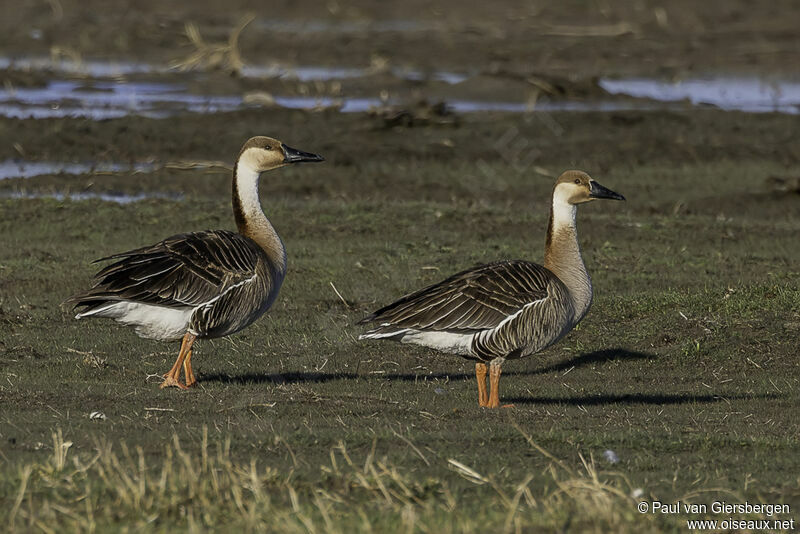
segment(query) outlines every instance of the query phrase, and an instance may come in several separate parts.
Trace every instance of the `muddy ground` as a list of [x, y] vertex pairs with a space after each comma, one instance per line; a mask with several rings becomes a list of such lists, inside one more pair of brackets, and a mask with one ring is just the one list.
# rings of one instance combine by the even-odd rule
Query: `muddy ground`
[[755, 4], [747, 1], [675, 2], [588, 2], [577, 0], [556, 3], [496, 2], [401, 2], [376, 4], [371, 2], [273, 2], [266, 6], [259, 2], [236, 0], [221, 6], [216, 2], [145, 2], [57, 0], [9, 3], [0, 24], [0, 48], [11, 54], [49, 54], [52, 47], [86, 56], [168, 62], [191, 50], [183, 33], [186, 22], [194, 22], [207, 40], [222, 41], [247, 13], [259, 17], [241, 36], [242, 57], [253, 60], [317, 65], [362, 66], [383, 60], [424, 69], [456, 68], [522, 74], [556, 74], [568, 76], [621, 75], [667, 75], [714, 71], [784, 75], [796, 62], [800, 41], [796, 28], [799, 7], [790, 0]]

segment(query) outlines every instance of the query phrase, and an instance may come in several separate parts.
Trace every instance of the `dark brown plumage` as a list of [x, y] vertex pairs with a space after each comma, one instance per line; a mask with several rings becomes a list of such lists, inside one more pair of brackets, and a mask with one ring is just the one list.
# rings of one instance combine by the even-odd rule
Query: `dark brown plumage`
[[[591, 282], [580, 253], [575, 224], [576, 205], [598, 198], [623, 199], [619, 195], [605, 188], [580, 171], [567, 171], [559, 177], [554, 188], [545, 249], [545, 266], [519, 260], [496, 262], [460, 272], [440, 282], [410, 294], [380, 309], [360, 322], [376, 324], [359, 338], [386, 339], [417, 344], [476, 360], [480, 406], [499, 407], [499, 380], [501, 364], [507, 359], [515, 359], [535, 353], [556, 342], [573, 328], [588, 311], [592, 298]], [[491, 380], [491, 397], [487, 393], [485, 382], [487, 366], [488, 361]]]
[[[113, 255], [96, 261], [118, 260], [97, 272], [93, 289], [68, 299], [67, 304], [79, 309], [79, 317], [90, 316], [115, 303], [125, 301], [192, 311], [188, 329], [199, 337], [222, 337], [236, 332], [247, 326], [273, 303], [270, 296], [282, 277], [281, 270], [252, 239], [233, 232], [222, 230], [211, 230], [172, 236], [155, 245]], [[182, 331], [178, 337], [160, 339], [179, 339], [184, 335]]]
[[361, 324], [372, 322], [381, 324], [370, 333], [387, 333], [408, 328], [463, 332], [493, 328], [531, 302], [545, 298], [547, 294], [547, 284], [555, 279], [554, 275], [539, 265], [523, 261], [503, 261], [480, 266], [460, 272], [442, 281], [405, 296], [393, 303], [378, 310], [362, 320]]
[[[139, 336], [164, 340], [182, 339], [181, 349], [174, 366], [165, 376], [162, 387], [175, 386], [185, 389], [196, 382], [191, 367], [192, 345], [197, 338], [227, 336], [245, 328], [267, 311], [276, 298], [286, 271], [286, 256], [283, 244], [274, 228], [262, 211], [258, 193], [258, 182], [261, 172], [302, 161], [323, 161], [323, 157], [293, 149], [272, 138], [260, 136], [246, 141], [233, 168], [232, 205], [239, 233], [222, 230], [212, 230], [175, 235], [153, 245], [113, 255], [98, 261], [116, 260], [96, 274], [92, 290], [72, 296], [65, 304], [79, 310], [77, 317], [106, 317], [134, 327]], [[181, 365], [186, 375], [185, 385], [179, 382]]]

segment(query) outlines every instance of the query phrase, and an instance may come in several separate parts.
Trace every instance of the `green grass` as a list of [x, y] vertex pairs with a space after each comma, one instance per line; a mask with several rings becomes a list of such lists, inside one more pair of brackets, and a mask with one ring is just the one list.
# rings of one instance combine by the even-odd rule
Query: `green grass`
[[[682, 518], [638, 514], [633, 491], [641, 489], [642, 499], [787, 503], [800, 508], [799, 381], [800, 289], [798, 285], [800, 210], [796, 196], [771, 191], [763, 178], [792, 172], [766, 156], [622, 165], [597, 174], [599, 182], [629, 197], [627, 203], [595, 203], [579, 208], [579, 236], [595, 289], [594, 306], [582, 324], [557, 345], [538, 355], [505, 365], [500, 394], [514, 409], [491, 411], [479, 408], [471, 363], [417, 347], [357, 340], [359, 317], [406, 292], [474, 264], [502, 258], [541, 259], [551, 178], [513, 170], [507, 163], [486, 157], [487, 168], [503, 178], [503, 192], [489, 178], [464, 180], [470, 161], [413, 159], [420, 172], [404, 174], [339, 164], [334, 150], [330, 165], [278, 171], [263, 179], [264, 205], [288, 246], [289, 272], [277, 303], [266, 317], [232, 338], [199, 342], [193, 361], [201, 383], [194, 391], [159, 390], [160, 377], [173, 363], [178, 346], [145, 340], [110, 321], [75, 321], [58, 307], [61, 301], [90, 282], [93, 258], [150, 243], [174, 233], [206, 228], [232, 228], [226, 176], [177, 173], [169, 176], [179, 185], [203, 181], [188, 202], [149, 201], [128, 205], [44, 200], [0, 201], [0, 509], [8, 527], [19, 531], [222, 530], [339, 532], [362, 531], [631, 531], [684, 530]], [[114, 189], [127, 177], [77, 177]], [[574, 164], [552, 157], [547, 168], [564, 169]], [[374, 133], [378, 148], [397, 132]], [[589, 153], [587, 171], [608, 155]], [[612, 466], [602, 456], [610, 448], [621, 460]], [[458, 142], [471, 134], [458, 130], [450, 133]], [[89, 420], [93, 411], [103, 412], [106, 420]]]

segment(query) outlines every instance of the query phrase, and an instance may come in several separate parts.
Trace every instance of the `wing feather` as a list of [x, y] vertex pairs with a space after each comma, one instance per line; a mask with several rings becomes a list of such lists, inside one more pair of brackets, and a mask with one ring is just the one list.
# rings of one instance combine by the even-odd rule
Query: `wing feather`
[[212, 300], [243, 281], [252, 280], [255, 275], [263, 254], [258, 245], [242, 235], [228, 231], [218, 230], [176, 235], [166, 239], [155, 245], [113, 255], [98, 261], [117, 260], [99, 271], [95, 277], [93, 288], [85, 293], [74, 296], [65, 303], [90, 309], [111, 300], [124, 300], [170, 307], [197, 307]]
[[405, 329], [412, 329], [457, 332], [467, 332], [494, 328], [529, 304], [544, 299], [548, 296], [548, 285], [557, 280], [554, 274], [540, 265], [523, 261], [503, 261], [477, 267], [458, 273], [443, 281], [410, 294], [368, 316], [361, 323], [375, 322], [380, 325], [369, 333], [388, 333]]

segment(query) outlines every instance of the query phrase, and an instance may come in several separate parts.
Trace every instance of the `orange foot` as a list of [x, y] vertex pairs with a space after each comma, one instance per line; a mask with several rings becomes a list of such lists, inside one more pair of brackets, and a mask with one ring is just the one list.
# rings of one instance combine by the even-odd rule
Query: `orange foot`
[[167, 374], [164, 375], [165, 379], [160, 386], [160, 388], [173, 387], [177, 387], [181, 389], [188, 389], [188, 386], [181, 383], [173, 376]]
[[[169, 372], [163, 375], [165, 379], [159, 388], [176, 387], [185, 390], [197, 382], [192, 372], [190, 361], [192, 352], [191, 348], [196, 336], [187, 332], [183, 339], [178, 357]], [[181, 365], [183, 365], [186, 376], [186, 384], [181, 384], [179, 380], [180, 377]]]
[[500, 405], [499, 403], [497, 404], [493, 404], [490, 402], [483, 407], [485, 407], [494, 409], [499, 408], [515, 408], [515, 404], [504, 404]]

